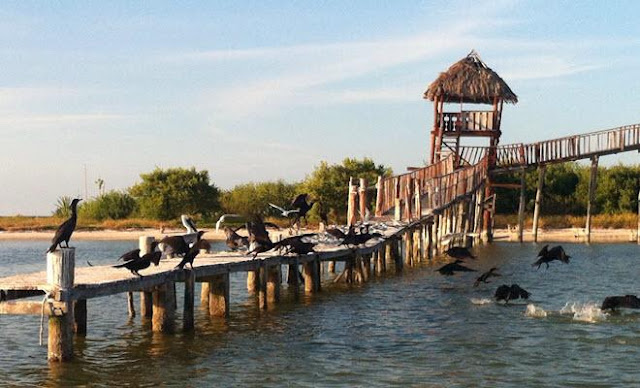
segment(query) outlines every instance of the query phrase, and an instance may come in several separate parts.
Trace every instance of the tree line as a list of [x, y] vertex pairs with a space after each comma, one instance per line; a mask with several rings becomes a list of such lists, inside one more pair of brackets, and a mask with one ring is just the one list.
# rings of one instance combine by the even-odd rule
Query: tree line
[[[288, 209], [293, 198], [299, 193], [309, 193], [313, 200], [319, 202], [310, 213], [311, 218], [318, 217], [319, 212], [327, 213], [333, 222], [342, 222], [346, 216], [348, 182], [350, 177], [365, 178], [371, 183], [376, 182], [378, 175], [388, 176], [393, 173], [389, 167], [376, 163], [370, 158], [347, 158], [338, 164], [330, 164], [323, 161], [303, 180], [298, 182], [272, 181], [240, 184], [228, 190], [221, 190], [212, 182], [208, 171], [204, 170], [199, 171], [194, 168], [157, 168], [151, 172], [140, 174], [141, 182], [125, 190], [112, 190], [82, 202], [78, 210], [79, 216], [100, 221], [111, 219], [141, 218], [161, 221], [178, 219], [181, 214], [189, 214], [207, 222], [215, 221], [219, 215], [227, 213], [276, 215], [277, 211], [269, 207], [269, 202]], [[60, 197], [53, 214], [60, 217], [67, 217], [69, 212], [70, 197]]]
[[[541, 210], [543, 214], [556, 215], [582, 215], [586, 214], [588, 198], [590, 174], [590, 167], [572, 163], [547, 166], [544, 182], [543, 197]], [[626, 166], [622, 164], [609, 167], [598, 167], [597, 173], [595, 197], [592, 203], [592, 213], [617, 214], [637, 212], [638, 202], [638, 193], [640, 189], [640, 165]], [[520, 189], [512, 189], [496, 188], [496, 213], [501, 214], [514, 214], [518, 212]], [[525, 176], [526, 212], [533, 212], [538, 179], [538, 170], [528, 170]], [[496, 176], [495, 183], [520, 183], [520, 173]]]

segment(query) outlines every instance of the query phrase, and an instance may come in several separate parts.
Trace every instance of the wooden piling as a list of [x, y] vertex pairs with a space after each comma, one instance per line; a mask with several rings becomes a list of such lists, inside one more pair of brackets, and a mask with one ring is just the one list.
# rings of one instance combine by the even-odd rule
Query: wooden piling
[[383, 244], [376, 252], [376, 267], [375, 265], [377, 275], [380, 275], [386, 272], [386, 245], [388, 244]]
[[375, 216], [378, 217], [382, 216], [382, 203], [383, 199], [382, 180], [382, 176], [378, 176], [377, 178], [376, 189], [376, 199]]
[[357, 197], [357, 191], [356, 187], [353, 182], [353, 178], [350, 178], [348, 189], [347, 217], [347, 226], [355, 225], [357, 219], [356, 215], [357, 209], [356, 205]]
[[597, 173], [599, 157], [595, 156], [591, 158], [590, 176], [587, 209], [586, 224], [585, 228], [586, 236], [586, 242], [589, 243], [591, 242], [591, 227], [592, 207], [592, 203], [595, 196], [595, 192], [597, 184]]
[[163, 333], [174, 333], [174, 319], [175, 309], [173, 289], [173, 282], [168, 282], [155, 287], [153, 293], [153, 304], [152, 327], [152, 332]]
[[87, 299], [81, 299], [74, 302], [74, 306], [73, 310], [74, 314], [74, 331], [76, 335], [81, 336], [86, 336], [87, 332]]
[[229, 273], [225, 273], [223, 274], [216, 275], [207, 279], [209, 282], [209, 315], [217, 317], [229, 317], [230, 288]]
[[195, 282], [195, 274], [193, 271], [189, 271], [185, 279], [184, 283], [183, 316], [183, 331], [191, 331], [195, 328], [194, 321], [194, 316]]
[[267, 267], [267, 278], [266, 291], [267, 303], [271, 304], [279, 302], [280, 298], [280, 288], [281, 268], [280, 264]]
[[640, 192], [639, 190], [638, 197], [638, 215], [637, 230], [637, 234], [636, 239], [637, 237], [637, 244], [640, 245]]
[[523, 242], [524, 224], [525, 205], [526, 197], [525, 193], [526, 185], [525, 179], [526, 175], [526, 169], [522, 167], [521, 173], [520, 186], [520, 194], [518, 214], [518, 240], [521, 244]]
[[128, 314], [129, 318], [134, 318], [136, 315], [134, 303], [134, 297], [133, 292], [127, 292], [127, 298]]
[[254, 293], [256, 292], [258, 276], [257, 278], [257, 271], [253, 270], [250, 271], [247, 271], [247, 289], [249, 293]]
[[315, 262], [311, 261], [303, 264], [303, 274], [305, 290], [306, 293], [313, 293], [317, 292], [317, 276], [315, 273], [317, 269]]
[[200, 305], [203, 307], [208, 307], [209, 301], [209, 296], [210, 290], [209, 283], [207, 282], [202, 282], [201, 284], [201, 288]]
[[413, 230], [409, 227], [405, 232], [403, 236], [404, 248], [404, 263], [408, 266], [413, 266]]
[[540, 165], [538, 169], [538, 179], [536, 195], [535, 202], [533, 224], [533, 241], [537, 243], [538, 229], [538, 224], [540, 209], [542, 202], [542, 191], [544, 187], [544, 182], [546, 167], [545, 165]]
[[[152, 292], [148, 290], [140, 291], [140, 314], [143, 319], [152, 318], [153, 314], [153, 299]], [[151, 236], [139, 236], [139, 242], [140, 256], [151, 252], [151, 245], [155, 238]], [[133, 309], [131, 306], [130, 313], [130, 317], [135, 316], [135, 311], [131, 316]], [[130, 297], [133, 299], [133, 296]]]
[[336, 272], [335, 268], [336, 264], [336, 262], [334, 261], [330, 261], [328, 264], [328, 272], [331, 274], [335, 274]]
[[73, 358], [74, 307], [72, 302], [68, 298], [69, 291], [73, 288], [74, 283], [75, 265], [75, 248], [61, 248], [47, 254], [47, 284], [54, 290], [59, 290], [62, 297], [60, 301], [67, 312], [60, 315], [50, 315], [48, 319], [48, 361], [67, 361]]
[[260, 263], [260, 267], [256, 272], [256, 277], [257, 283], [256, 287], [258, 292], [258, 303], [260, 309], [266, 310], [268, 306], [267, 291], [267, 269], [264, 263]]
[[365, 222], [366, 217], [368, 201], [367, 200], [367, 182], [365, 178], [360, 178], [359, 183], [360, 185], [358, 191], [358, 202], [361, 222]]
[[432, 219], [431, 221], [427, 223], [427, 257], [429, 261], [431, 261], [433, 256], [433, 231], [434, 223]]

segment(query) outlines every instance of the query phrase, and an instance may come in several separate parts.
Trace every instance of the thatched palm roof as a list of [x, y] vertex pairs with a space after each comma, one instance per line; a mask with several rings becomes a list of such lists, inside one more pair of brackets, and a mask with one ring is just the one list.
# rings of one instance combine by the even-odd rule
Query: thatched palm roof
[[466, 57], [452, 65], [446, 72], [441, 73], [439, 77], [433, 82], [428, 87], [424, 94], [424, 98], [433, 101], [436, 97], [439, 99], [443, 97], [445, 102], [454, 102], [477, 103], [493, 104], [495, 96], [509, 103], [517, 103], [517, 97], [502, 78], [484, 63], [473, 49]]

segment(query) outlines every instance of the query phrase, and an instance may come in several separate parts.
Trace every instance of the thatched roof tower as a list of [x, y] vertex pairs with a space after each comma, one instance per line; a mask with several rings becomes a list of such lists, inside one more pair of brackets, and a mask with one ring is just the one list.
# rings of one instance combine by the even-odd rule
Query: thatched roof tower
[[466, 103], [476, 103], [493, 104], [496, 98], [505, 102], [514, 104], [518, 102], [517, 97], [503, 79], [483, 62], [476, 51], [472, 50], [467, 56], [454, 64], [445, 72], [441, 73], [439, 77], [429, 85], [424, 94], [424, 98], [433, 101], [437, 99], [449, 103], [461, 102]]
[[[489, 147], [493, 147], [498, 144], [501, 133], [500, 128], [502, 108], [504, 102], [516, 104], [519, 99], [502, 78], [484, 63], [476, 52], [472, 50], [467, 56], [454, 64], [445, 72], [441, 73], [437, 79], [430, 84], [424, 94], [424, 98], [434, 102], [434, 125], [431, 134], [431, 146], [430, 159], [431, 163], [438, 161], [446, 154], [455, 153], [460, 164], [464, 162], [464, 155], [460, 155], [460, 137], [482, 137], [489, 138]], [[464, 104], [488, 104], [492, 106], [491, 110], [465, 110]], [[445, 112], [445, 104], [456, 104], [453, 109]]]

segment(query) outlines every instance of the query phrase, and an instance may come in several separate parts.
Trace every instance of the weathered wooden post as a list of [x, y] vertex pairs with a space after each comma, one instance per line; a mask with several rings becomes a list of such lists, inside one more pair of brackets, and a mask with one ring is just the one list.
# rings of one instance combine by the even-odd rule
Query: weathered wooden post
[[381, 275], [382, 273], [386, 272], [386, 249], [387, 243], [382, 243], [376, 253], [376, 273], [377, 275]]
[[395, 192], [396, 194], [394, 206], [394, 220], [397, 221], [401, 221], [402, 219], [402, 207], [401, 192], [401, 188], [400, 179], [396, 177], [396, 188]]
[[75, 248], [70, 248], [61, 248], [47, 254], [47, 282], [53, 293], [62, 302], [63, 310], [62, 315], [49, 315], [48, 322], [48, 361], [67, 361], [73, 359], [74, 303], [68, 298], [74, 284], [75, 264]]
[[303, 266], [303, 275], [305, 288], [305, 292], [310, 293], [314, 293], [319, 291], [319, 276], [318, 265], [317, 260], [312, 260], [304, 263]]
[[153, 293], [153, 304], [152, 327], [152, 331], [159, 333], [174, 333], [174, 327], [175, 301], [175, 295], [173, 291], [173, 282], [167, 282], [155, 287]]
[[255, 293], [257, 285], [258, 274], [256, 270], [249, 270], [251, 271], [247, 271], [247, 289], [249, 293]]
[[427, 257], [429, 261], [431, 261], [433, 256], [433, 234], [434, 222], [432, 217], [428, 222], [427, 225]]
[[336, 270], [335, 269], [336, 264], [335, 261], [329, 261], [328, 266], [328, 273], [333, 274], [335, 274]]
[[639, 190], [638, 197], [638, 217], [637, 234], [637, 244], [640, 245], [640, 192]]
[[[151, 318], [153, 314], [153, 296], [151, 291], [145, 291], [140, 291], [140, 312], [143, 319], [147, 318]], [[139, 236], [139, 247], [141, 256], [151, 251], [151, 244], [154, 240], [154, 237], [150, 236]], [[135, 316], [135, 312], [132, 307], [131, 310]], [[131, 300], [133, 297], [131, 294]]]
[[74, 315], [74, 330], [77, 335], [82, 336], [86, 336], [87, 330], [87, 303], [86, 299], [82, 299], [74, 301], [74, 309], [73, 307]]
[[229, 272], [221, 274], [215, 275], [209, 278], [209, 315], [217, 317], [229, 317], [230, 289]]
[[209, 295], [210, 291], [209, 284], [208, 282], [201, 282], [201, 289], [200, 306], [203, 307], [208, 307], [209, 301]]
[[526, 174], [526, 169], [522, 168], [521, 174], [519, 207], [518, 212], [518, 240], [521, 244], [523, 241], [524, 221], [525, 205], [526, 198], [525, 194], [526, 184], [525, 180]]
[[383, 193], [383, 189], [382, 176], [378, 176], [376, 186], [376, 199], [375, 216], [378, 217], [382, 216], [382, 209]]
[[393, 244], [392, 240], [394, 240], [396, 236], [393, 236], [391, 240], [386, 240], [384, 244], [385, 268], [387, 268], [391, 265], [395, 263], [395, 257], [393, 251]]
[[544, 187], [544, 182], [546, 166], [545, 165], [541, 165], [538, 170], [539, 173], [538, 178], [537, 188], [535, 202], [533, 224], [533, 241], [537, 243], [538, 229], [538, 221], [540, 212], [540, 208], [542, 203], [542, 191]]
[[278, 264], [267, 267], [267, 281], [266, 288], [267, 304], [273, 304], [279, 302], [280, 298], [280, 290], [281, 266], [278, 262]]
[[360, 178], [359, 182], [360, 186], [358, 190], [358, 194], [359, 198], [358, 197], [359, 206], [360, 218], [362, 222], [365, 222], [366, 215], [368, 210], [367, 209], [367, 182], [365, 178]]
[[589, 190], [587, 207], [586, 232], [586, 242], [589, 243], [591, 242], [591, 231], [592, 203], [594, 199], [597, 182], [597, 173], [599, 157], [596, 155], [591, 158], [591, 166], [590, 173]]
[[408, 266], [413, 266], [413, 229], [409, 228], [405, 231], [404, 236], [404, 263]]
[[195, 282], [195, 273], [190, 270], [187, 274], [184, 283], [183, 316], [183, 331], [190, 331], [194, 329], [194, 314]]
[[264, 262], [261, 262], [259, 268], [256, 272], [256, 277], [257, 283], [256, 287], [258, 291], [258, 300], [259, 308], [265, 310], [268, 308], [267, 291], [267, 272], [268, 270]]
[[357, 191], [356, 187], [353, 182], [353, 178], [351, 177], [349, 182], [348, 191], [348, 197], [347, 220], [347, 226], [355, 225], [356, 221], [356, 207]]

